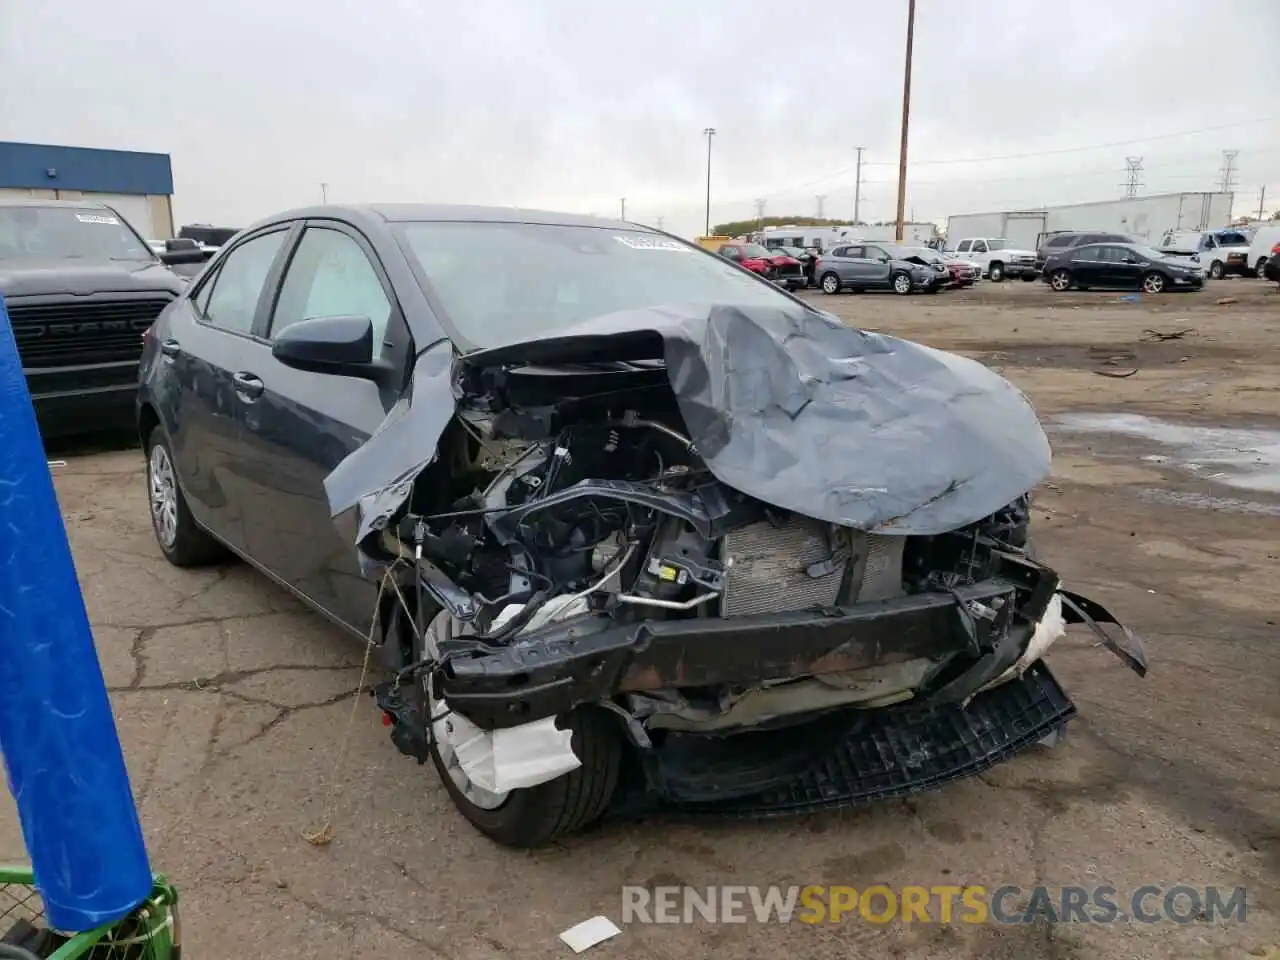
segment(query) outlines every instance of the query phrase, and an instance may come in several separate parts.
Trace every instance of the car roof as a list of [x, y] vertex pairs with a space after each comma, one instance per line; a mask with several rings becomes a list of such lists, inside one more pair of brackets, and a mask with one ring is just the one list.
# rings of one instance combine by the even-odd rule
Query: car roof
[[389, 202], [385, 203], [331, 204], [293, 209], [275, 214], [256, 223], [253, 227], [277, 221], [309, 218], [370, 219], [388, 223], [415, 222], [517, 223], [568, 226], [582, 226], [648, 232], [657, 232], [646, 226], [617, 219], [524, 208], [469, 205]]

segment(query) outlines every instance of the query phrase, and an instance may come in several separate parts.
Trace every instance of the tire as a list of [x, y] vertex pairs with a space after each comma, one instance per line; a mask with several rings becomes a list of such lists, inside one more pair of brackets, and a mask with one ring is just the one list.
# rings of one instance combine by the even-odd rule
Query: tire
[[1059, 269], [1050, 274], [1049, 281], [1050, 287], [1056, 292], [1064, 292], [1071, 289], [1073, 282], [1069, 271], [1065, 269]]
[[146, 445], [148, 498], [153, 530], [159, 547], [168, 561], [176, 567], [193, 567], [211, 564], [227, 557], [225, 548], [200, 527], [191, 514], [178, 480], [172, 452], [162, 429], [158, 424], [148, 436]]
[[1255, 276], [1260, 279], [1265, 279], [1265, 269], [1267, 261], [1267, 257], [1260, 257], [1255, 266]]
[[894, 274], [891, 280], [891, 286], [894, 292], [899, 295], [910, 295], [912, 291], [912, 284], [910, 276], [902, 272]]
[[1208, 273], [1209, 278], [1216, 280], [1223, 278], [1225, 271], [1224, 264], [1220, 261], [1214, 260], [1210, 266]]
[[1142, 288], [1143, 292], [1153, 295], [1157, 295], [1164, 292], [1166, 285], [1166, 281], [1164, 275], [1154, 271], [1148, 273], [1143, 277], [1142, 284]]
[[1037, 278], [1035, 274], [1031, 273], [1023, 273], [1021, 279], [1025, 282], [1034, 282]]
[[988, 272], [988, 276], [991, 282], [996, 283], [1002, 282], [1004, 278], [1004, 268], [1001, 262], [997, 261], [990, 264]]
[[841, 285], [838, 276], [833, 272], [827, 272], [822, 275], [820, 283], [823, 294], [834, 295], [840, 293], [841, 289]]
[[[618, 783], [624, 744], [618, 725], [606, 710], [585, 705], [558, 719], [558, 727], [572, 731], [572, 747], [582, 764], [575, 770], [538, 786], [512, 790], [492, 806], [479, 805], [467, 797], [451, 775], [441, 754], [439, 741], [432, 737], [430, 755], [437, 774], [458, 811], [479, 831], [501, 845], [525, 849], [544, 846], [559, 837], [582, 829], [602, 816], [613, 797]], [[414, 638], [414, 658], [420, 659], [424, 648], [420, 639]], [[434, 622], [426, 631], [430, 636], [437, 626]], [[447, 612], [436, 615], [448, 619]], [[420, 696], [426, 692], [419, 686]]]

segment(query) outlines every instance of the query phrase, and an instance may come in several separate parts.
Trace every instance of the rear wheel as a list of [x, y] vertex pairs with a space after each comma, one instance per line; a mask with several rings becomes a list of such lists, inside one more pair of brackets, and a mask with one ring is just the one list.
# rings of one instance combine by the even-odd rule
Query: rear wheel
[[1053, 290], [1057, 292], [1064, 292], [1070, 289], [1072, 285], [1072, 279], [1070, 273], [1065, 269], [1060, 269], [1053, 272], [1050, 276], [1050, 285]]
[[1143, 291], [1149, 294], [1159, 294], [1164, 291], [1166, 283], [1164, 276], [1156, 272], [1150, 272], [1143, 277], [1142, 286]]
[[1022, 280], [1025, 282], [1034, 282], [1037, 278], [1035, 274], [1030, 272], [1022, 274]]
[[1267, 257], [1260, 257], [1255, 266], [1255, 276], [1258, 278], [1265, 278], [1265, 270], [1267, 262]]
[[1221, 279], [1224, 275], [1224, 266], [1222, 262], [1215, 260], [1211, 265], [1208, 272], [1208, 276], [1212, 279]]
[[896, 273], [892, 280], [892, 287], [895, 293], [902, 295], [909, 295], [912, 291], [912, 284], [910, 276], [905, 273]]
[[157, 542], [168, 561], [178, 567], [199, 566], [215, 562], [225, 557], [226, 553], [222, 546], [197, 525], [189, 509], [177, 478], [172, 454], [162, 428], [157, 424], [147, 438], [147, 482], [152, 523]]
[[838, 276], [832, 272], [823, 273], [821, 280], [821, 288], [824, 294], [832, 295], [840, 293], [841, 285]]

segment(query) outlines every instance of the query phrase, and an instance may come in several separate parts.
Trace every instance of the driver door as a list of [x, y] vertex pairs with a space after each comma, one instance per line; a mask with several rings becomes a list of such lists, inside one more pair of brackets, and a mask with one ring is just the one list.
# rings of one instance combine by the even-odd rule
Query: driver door
[[860, 262], [860, 270], [867, 279], [866, 284], [870, 287], [888, 287], [890, 282], [891, 265], [887, 252], [878, 247], [868, 245], [862, 248], [862, 258]]
[[[384, 269], [364, 237], [348, 225], [327, 221], [306, 223], [287, 262], [271, 312], [265, 319], [245, 374], [261, 382], [260, 394], [245, 408], [245, 440], [253, 458], [244, 471], [254, 494], [245, 501], [245, 522], [252, 557], [353, 631], [366, 632], [376, 590], [360, 573], [354, 544], [340, 537], [332, 521], [323, 484], [326, 476], [379, 426], [400, 395], [412, 349], [410, 336]], [[271, 355], [271, 342], [280, 331], [305, 319], [342, 315], [368, 317], [374, 326], [375, 359], [386, 360], [390, 369], [382, 381], [304, 371], [285, 366]]]

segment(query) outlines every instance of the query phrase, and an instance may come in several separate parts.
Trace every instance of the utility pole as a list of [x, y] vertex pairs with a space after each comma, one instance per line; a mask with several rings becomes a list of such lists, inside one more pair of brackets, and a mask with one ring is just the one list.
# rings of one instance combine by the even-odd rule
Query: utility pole
[[763, 233], [763, 220], [766, 203], [766, 199], [762, 198], [758, 198], [755, 202], [756, 206], [757, 219], [758, 223], [757, 226], [758, 232]]
[[816, 218], [821, 219], [823, 218], [825, 195], [816, 195]]
[[620, 219], [625, 221], [626, 217], [626, 198], [624, 197], [620, 199]]
[[707, 139], [706, 195], [706, 216], [704, 236], [710, 236], [710, 215], [711, 193], [711, 161], [712, 139], [716, 133], [715, 129], [711, 127], [706, 127], [703, 132]]
[[1265, 184], [1261, 187], [1258, 214], [1258, 220], [1263, 220], [1265, 216], [1264, 212], [1265, 206], [1266, 186]]
[[327, 204], [327, 194], [328, 182], [320, 182], [320, 186], [322, 194], [322, 203]]
[[1140, 187], [1145, 186], [1139, 181], [1142, 173], [1143, 157], [1126, 157], [1126, 182], [1122, 185], [1125, 191], [1125, 198], [1135, 198]]
[[899, 170], [895, 239], [899, 243], [903, 241], [907, 166], [910, 95], [914, 23], [916, 0], [908, 0], [908, 13], [906, 42]]
[[855, 193], [854, 214], [854, 224], [860, 223], [860, 200], [861, 178], [862, 160], [865, 147], [857, 147], [857, 159]]
[[1220, 185], [1222, 193], [1227, 193], [1233, 192], [1236, 185], [1236, 160], [1239, 154], [1239, 150], [1226, 150], [1222, 151], [1223, 163]]

